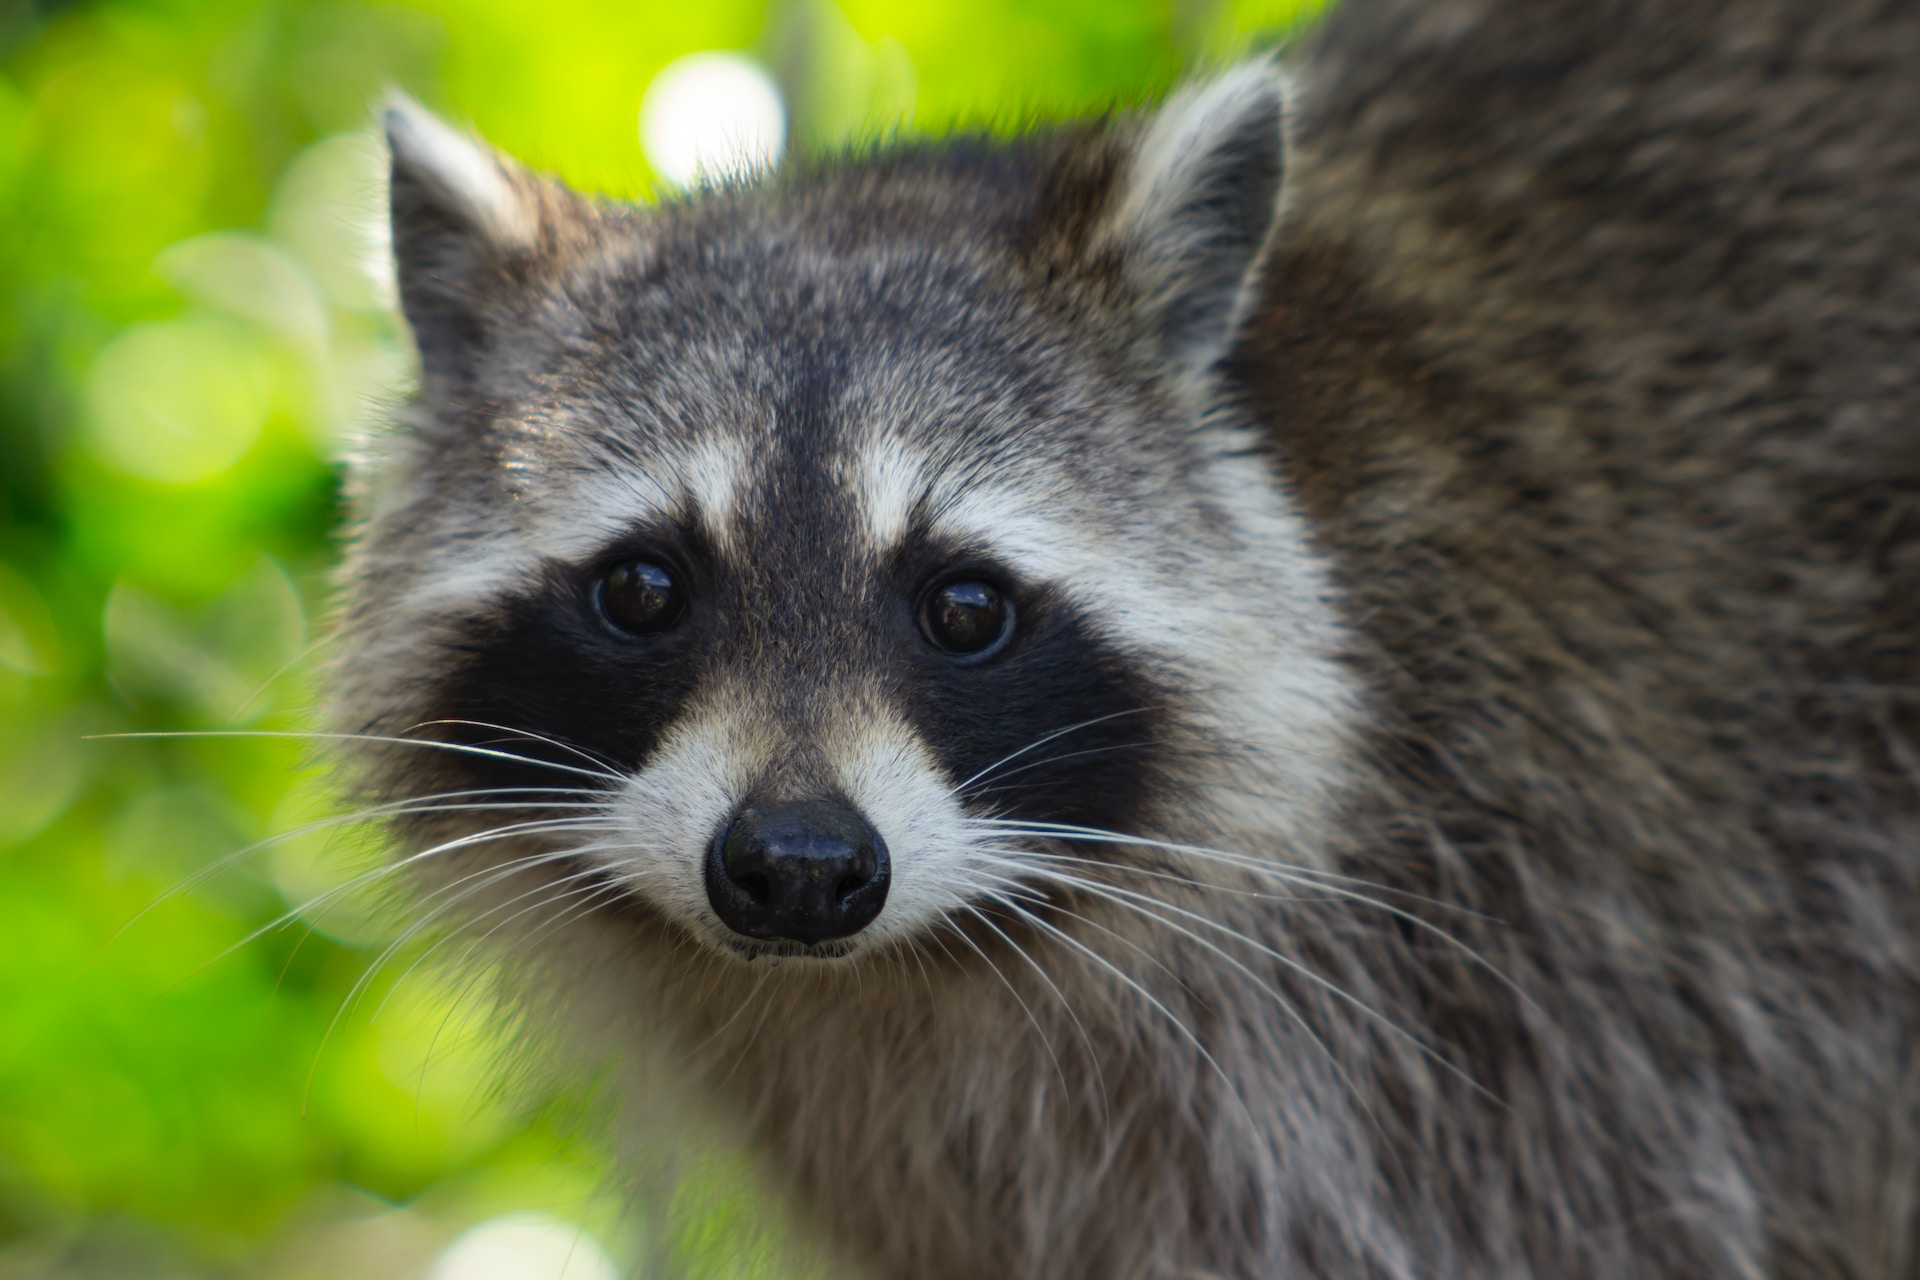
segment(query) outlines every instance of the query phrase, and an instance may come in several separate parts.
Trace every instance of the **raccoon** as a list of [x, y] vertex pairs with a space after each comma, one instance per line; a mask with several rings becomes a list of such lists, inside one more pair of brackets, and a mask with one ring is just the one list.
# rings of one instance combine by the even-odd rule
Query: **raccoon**
[[402, 102], [386, 115], [398, 294], [421, 357], [418, 401], [361, 461], [332, 675], [333, 713], [360, 783], [392, 816], [423, 913], [483, 937], [536, 1038], [615, 1072], [647, 1136], [686, 1113], [735, 1136], [838, 1265], [875, 1277], [1907, 1278], [1920, 1273], [1920, 722], [1920, 7], [1898, 0], [1349, 0], [1286, 51], [1185, 88], [1154, 109], [991, 136], [892, 140], [640, 206], [582, 199]]

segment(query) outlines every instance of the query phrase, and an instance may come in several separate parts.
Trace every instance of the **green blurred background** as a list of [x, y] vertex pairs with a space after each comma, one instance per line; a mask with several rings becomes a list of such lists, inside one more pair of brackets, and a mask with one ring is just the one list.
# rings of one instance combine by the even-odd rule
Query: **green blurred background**
[[[0, 1278], [231, 1276], [553, 1280], [552, 1237], [574, 1241], [569, 1280], [596, 1280], [639, 1267], [580, 1097], [490, 1089], [486, 1024], [456, 972], [431, 964], [353, 896], [305, 905], [379, 855], [373, 836], [317, 832], [264, 845], [198, 877], [200, 869], [328, 811], [303, 740], [338, 513], [340, 459], [383, 398], [403, 393], [409, 365], [364, 232], [382, 198], [370, 106], [394, 84], [522, 157], [587, 189], [643, 199], [657, 187], [637, 130], [642, 96], [664, 66], [696, 50], [741, 52], [777, 77], [795, 147], [893, 127], [915, 132], [1092, 110], [1153, 95], [1188, 71], [1273, 42], [1298, 16], [1304, 0], [841, 1], [434, 0], [389, 4], [254, 0], [159, 0], [58, 4], [0, 0], [0, 1024]], [[743, 1206], [720, 1166], [658, 1251], [699, 1277], [765, 1273], [730, 1225]], [[101, 736], [208, 729], [245, 735], [154, 738]]]

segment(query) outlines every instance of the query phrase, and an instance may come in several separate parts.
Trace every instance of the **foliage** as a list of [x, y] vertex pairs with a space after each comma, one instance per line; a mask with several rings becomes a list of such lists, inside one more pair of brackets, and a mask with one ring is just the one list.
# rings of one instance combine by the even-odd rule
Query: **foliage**
[[[654, 183], [635, 138], [639, 99], [659, 68], [693, 49], [744, 49], [777, 72], [802, 146], [878, 129], [1016, 124], [1030, 113], [1083, 112], [1156, 93], [1189, 65], [1272, 40], [1301, 0], [983, 0], [634, 3], [629, 0], [405, 0], [122, 0], [66, 5], [0, 2], [0, 722], [0, 1275], [414, 1276], [459, 1229], [490, 1214], [534, 1208], [591, 1228], [620, 1249], [600, 1152], [571, 1134], [568, 1099], [491, 1092], [486, 1034], [455, 982], [404, 946], [359, 990], [394, 930], [351, 896], [330, 909], [304, 905], [378, 854], [366, 841], [315, 832], [213, 862], [325, 811], [307, 783], [311, 650], [323, 615], [341, 456], [358, 426], [406, 379], [405, 350], [358, 227], [378, 217], [380, 159], [368, 106], [393, 84], [587, 189], [644, 197]], [[757, 1269], [726, 1246], [731, 1200], [671, 1251], [698, 1274]], [[210, 729], [225, 737], [107, 736]]]

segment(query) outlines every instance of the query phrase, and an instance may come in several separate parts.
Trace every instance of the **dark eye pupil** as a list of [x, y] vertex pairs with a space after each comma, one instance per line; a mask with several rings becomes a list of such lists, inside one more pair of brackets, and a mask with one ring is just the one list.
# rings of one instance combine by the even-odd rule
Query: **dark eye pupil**
[[948, 584], [930, 593], [923, 608], [922, 629], [932, 643], [943, 650], [955, 653], [976, 653], [993, 645], [1005, 630], [1008, 612], [1006, 602], [998, 590], [984, 582], [971, 581]]
[[600, 587], [600, 603], [606, 618], [622, 630], [636, 635], [662, 630], [678, 620], [683, 608], [681, 594], [671, 574], [659, 565], [644, 561], [634, 561], [617, 566], [605, 574]]

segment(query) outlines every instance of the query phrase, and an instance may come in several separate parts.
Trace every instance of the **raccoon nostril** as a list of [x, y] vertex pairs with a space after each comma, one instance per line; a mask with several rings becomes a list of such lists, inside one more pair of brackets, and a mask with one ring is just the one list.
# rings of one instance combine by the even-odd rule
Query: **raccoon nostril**
[[704, 871], [709, 903], [723, 924], [735, 932], [755, 939], [815, 942], [851, 936], [875, 920], [883, 907], [890, 881], [890, 863], [884, 843], [859, 813], [835, 801], [808, 801], [750, 807], [741, 811], [712, 844]]

